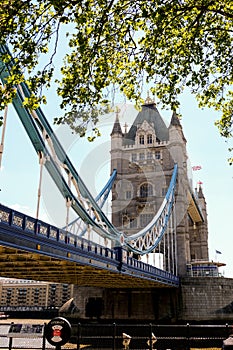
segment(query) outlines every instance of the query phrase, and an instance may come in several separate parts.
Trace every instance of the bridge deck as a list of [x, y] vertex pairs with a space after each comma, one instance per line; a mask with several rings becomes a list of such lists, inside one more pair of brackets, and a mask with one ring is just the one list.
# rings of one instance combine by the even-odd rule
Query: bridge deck
[[58, 283], [63, 283], [76, 284], [82, 286], [95, 286], [109, 288], [149, 288], [178, 287], [179, 283], [178, 277], [147, 264], [119, 253], [119, 251], [103, 247], [95, 243], [87, 241], [55, 227], [4, 206], [0, 204], [0, 276], [3, 277], [47, 281]]
[[[161, 282], [131, 275], [96, 267], [91, 265], [82, 265], [72, 261], [62, 260], [39, 254], [29, 253], [24, 251], [0, 246], [0, 275], [4, 277], [45, 281], [60, 283], [76, 284], [80, 286], [92, 286], [110, 288], [128, 288], [169, 287], [166, 283], [164, 286]], [[91, 264], [91, 258], [89, 262]]]

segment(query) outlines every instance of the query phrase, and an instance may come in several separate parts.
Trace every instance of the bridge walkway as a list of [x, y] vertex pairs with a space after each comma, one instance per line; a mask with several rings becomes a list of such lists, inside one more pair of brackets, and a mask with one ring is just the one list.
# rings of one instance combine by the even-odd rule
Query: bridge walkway
[[8, 278], [14, 278], [47, 281], [57, 283], [63, 283], [76, 284], [80, 286], [90, 286], [110, 288], [148, 288], [179, 287], [179, 278], [171, 273], [167, 272], [128, 256], [126, 251], [120, 247], [113, 249], [107, 248], [74, 235], [62, 229], [57, 228], [44, 222], [31, 217], [0, 204], [0, 276]]

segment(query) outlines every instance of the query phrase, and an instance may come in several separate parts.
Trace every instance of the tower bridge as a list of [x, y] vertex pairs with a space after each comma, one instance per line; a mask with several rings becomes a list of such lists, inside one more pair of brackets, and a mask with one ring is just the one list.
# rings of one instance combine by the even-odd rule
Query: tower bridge
[[[193, 191], [188, 172], [188, 159], [185, 138], [180, 120], [174, 111], [168, 128], [165, 124], [154, 102], [148, 97], [129, 129], [122, 131], [118, 109], [111, 133], [111, 175], [106, 185], [98, 196], [94, 198], [72, 163], [47, 120], [41, 108], [31, 111], [24, 104], [24, 100], [32, 95], [26, 83], [20, 83], [16, 88], [16, 95], [12, 103], [38, 157], [40, 166], [40, 175], [46, 169], [64, 199], [67, 208], [66, 222], [63, 228], [56, 227], [39, 220], [39, 197], [36, 217], [31, 217], [0, 204], [0, 276], [5, 277], [75, 284], [77, 288], [76, 302], [81, 308], [88, 297], [101, 299], [105, 305], [103, 313], [105, 318], [150, 319], [163, 317], [176, 318], [180, 302], [178, 292], [181, 286], [181, 279], [189, 277], [193, 265], [197, 276], [199, 268], [203, 270], [202, 260], [208, 266], [213, 276], [217, 276], [219, 265], [209, 262], [208, 245], [208, 225], [205, 198], [201, 186]], [[13, 59], [7, 63], [0, 61], [0, 78], [3, 84], [10, 75], [14, 63]], [[112, 198], [112, 220], [103, 212], [103, 204], [111, 192]], [[89, 240], [90, 232], [110, 243], [101, 245]], [[6, 46], [0, 46], [0, 54], [10, 53]], [[75, 220], [69, 221], [71, 211], [76, 216]]]
[[[121, 171], [117, 166], [112, 171], [112, 176], [103, 190], [98, 197], [94, 199], [66, 153], [47, 120], [41, 108], [31, 111], [24, 104], [25, 99], [30, 97], [31, 93], [27, 85], [23, 82], [16, 86], [16, 95], [12, 102], [15, 109], [38, 156], [40, 165], [40, 178], [44, 168], [48, 171], [58, 190], [62, 195], [66, 204], [67, 210], [67, 220], [65, 229], [68, 231], [74, 223], [69, 223], [69, 215], [71, 211], [75, 213], [77, 218], [75, 222], [81, 222], [79, 232], [76, 232], [77, 237], [83, 237], [91, 231], [94, 231], [96, 235], [111, 242], [111, 248], [122, 247], [130, 254], [139, 257], [152, 252], [162, 254], [164, 262], [162, 269], [176, 276], [177, 274], [176, 258], [177, 254], [176, 247], [175, 228], [172, 228], [171, 221], [174, 215], [173, 209], [175, 205], [175, 193], [178, 169], [177, 164], [173, 162], [172, 167], [172, 171], [167, 182], [163, 200], [148, 221], [135, 232], [131, 235], [122, 228], [109, 221], [102, 209], [102, 203], [106, 198], [117, 178]], [[8, 63], [0, 61], [1, 71], [0, 77], [3, 85], [10, 75], [14, 62], [13, 58]], [[11, 55], [7, 47], [2, 45], [0, 48], [0, 53]], [[12, 238], [20, 244], [21, 242], [17, 236]], [[38, 202], [37, 219], [39, 212], [39, 197]], [[161, 243], [163, 246], [163, 252], [160, 251]], [[71, 238], [76, 242], [76, 236]], [[113, 134], [116, 127], [116, 123], [113, 129]], [[113, 197], [116, 195], [113, 189]], [[165, 250], [165, 239], [167, 248]], [[23, 221], [19, 217], [19, 222]], [[59, 246], [60, 241], [56, 242]], [[11, 234], [8, 232], [7, 237]], [[38, 235], [35, 239], [39, 239]], [[169, 260], [169, 264], [165, 263]], [[118, 266], [118, 270], [122, 271]], [[38, 246], [41, 246], [38, 241]]]

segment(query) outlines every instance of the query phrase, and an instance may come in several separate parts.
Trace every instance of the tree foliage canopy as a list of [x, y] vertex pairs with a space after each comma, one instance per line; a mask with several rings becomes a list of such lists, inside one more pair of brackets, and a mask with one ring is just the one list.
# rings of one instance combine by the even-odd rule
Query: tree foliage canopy
[[[212, 107], [221, 113], [221, 118], [216, 123], [223, 137], [230, 137], [232, 131], [233, 93], [232, 89], [233, 79], [233, 4], [232, 0], [217, 1], [213, 0], [133, 0], [2, 0], [0, 11], [1, 44], [6, 44], [11, 48], [15, 62], [12, 74], [0, 95], [1, 106], [11, 99], [13, 92], [13, 85], [24, 79], [22, 73], [27, 77], [27, 81], [35, 97], [26, 103], [33, 108], [38, 100], [46, 102], [40, 91], [43, 86], [49, 87], [54, 76], [54, 56], [63, 53], [65, 43], [60, 40], [60, 30], [67, 32], [68, 51], [64, 52], [64, 60], [61, 69], [61, 78], [58, 84], [57, 92], [61, 97], [61, 107], [65, 111], [63, 116], [55, 121], [69, 124], [76, 132], [85, 133], [86, 124], [91, 121], [96, 125], [99, 110], [111, 102], [115, 91], [119, 91], [128, 99], [140, 105], [142, 101], [142, 94], [145, 83], [150, 85], [153, 93], [164, 106], [170, 106], [173, 111], [179, 106], [179, 95], [188, 87], [197, 98], [200, 107]], [[39, 72], [35, 70], [43, 55], [46, 54], [47, 62]], [[10, 58], [6, 55], [2, 58], [7, 62]]]

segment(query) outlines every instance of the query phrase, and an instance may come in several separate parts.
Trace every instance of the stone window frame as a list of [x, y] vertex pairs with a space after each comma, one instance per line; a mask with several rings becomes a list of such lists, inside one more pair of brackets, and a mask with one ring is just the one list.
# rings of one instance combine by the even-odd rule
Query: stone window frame
[[153, 136], [150, 132], [150, 134], [147, 134], [147, 144], [153, 144]]
[[147, 198], [151, 196], [153, 196], [154, 191], [153, 186], [153, 185], [147, 182], [142, 183], [139, 187], [139, 197], [142, 198]]
[[140, 145], [144, 145], [145, 143], [145, 135], [144, 134], [140, 134], [139, 137], [139, 143]]

